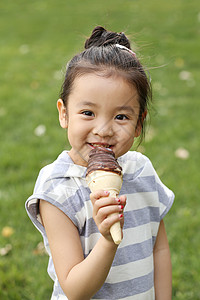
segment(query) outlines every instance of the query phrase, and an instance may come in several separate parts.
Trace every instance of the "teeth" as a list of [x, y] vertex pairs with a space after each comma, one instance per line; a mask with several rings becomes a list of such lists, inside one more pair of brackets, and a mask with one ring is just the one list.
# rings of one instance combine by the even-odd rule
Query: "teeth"
[[101, 144], [91, 143], [92, 146], [96, 147], [100, 146], [101, 147], [109, 148], [110, 146], [109, 145]]

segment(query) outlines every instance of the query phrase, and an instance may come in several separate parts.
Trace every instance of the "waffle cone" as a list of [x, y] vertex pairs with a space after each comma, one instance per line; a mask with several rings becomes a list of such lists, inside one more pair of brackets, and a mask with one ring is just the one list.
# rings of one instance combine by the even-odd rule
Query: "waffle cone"
[[[109, 191], [111, 197], [115, 197], [119, 194], [122, 184], [122, 176], [119, 175], [113, 172], [111, 172], [99, 170], [100, 171], [94, 171], [88, 174], [86, 178], [89, 187], [92, 192], [102, 189], [108, 191]], [[122, 238], [120, 222], [117, 222], [111, 226], [110, 231], [112, 237], [115, 244], [120, 244]], [[110, 216], [114, 215], [115, 214], [111, 214]]]

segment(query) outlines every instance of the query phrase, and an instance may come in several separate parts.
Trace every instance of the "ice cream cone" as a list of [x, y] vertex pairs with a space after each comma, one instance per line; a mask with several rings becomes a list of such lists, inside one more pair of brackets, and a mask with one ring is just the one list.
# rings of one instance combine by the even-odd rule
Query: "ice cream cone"
[[[94, 171], [88, 174], [86, 178], [89, 187], [92, 192], [102, 189], [110, 192], [110, 196], [112, 197], [116, 197], [119, 193], [122, 185], [122, 176], [113, 172], [98, 170], [99, 171]], [[120, 244], [122, 238], [120, 222], [117, 222], [111, 226], [110, 231], [112, 237], [115, 244]]]

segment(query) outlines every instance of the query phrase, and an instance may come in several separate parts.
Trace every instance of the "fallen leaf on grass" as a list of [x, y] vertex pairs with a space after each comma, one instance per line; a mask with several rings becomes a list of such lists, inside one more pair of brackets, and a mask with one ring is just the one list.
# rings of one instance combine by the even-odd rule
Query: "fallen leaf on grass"
[[45, 125], [41, 124], [42, 125], [37, 126], [34, 131], [34, 134], [39, 137], [44, 135], [46, 131], [46, 129]]
[[39, 85], [39, 82], [35, 81], [32, 81], [30, 85], [31, 88], [35, 90], [38, 89]]
[[44, 242], [40, 242], [33, 251], [33, 254], [36, 255], [42, 255], [47, 254], [45, 247], [43, 243]]
[[184, 60], [182, 58], [178, 57], [177, 59], [176, 57], [175, 63], [174, 61], [175, 66], [179, 68], [184, 66]]
[[191, 80], [192, 76], [191, 72], [184, 70], [179, 73], [179, 78], [184, 81], [186, 81]]
[[2, 236], [5, 237], [10, 237], [12, 234], [13, 236], [14, 230], [13, 228], [9, 226], [5, 226], [2, 230]]
[[3, 256], [7, 255], [12, 249], [12, 245], [11, 244], [7, 244], [4, 248], [0, 248], [0, 255]]
[[19, 47], [19, 52], [23, 55], [27, 54], [30, 50], [28, 45], [26, 44], [24, 44]]
[[189, 151], [183, 148], [178, 148], [175, 152], [175, 156], [178, 158], [185, 160], [189, 158]]

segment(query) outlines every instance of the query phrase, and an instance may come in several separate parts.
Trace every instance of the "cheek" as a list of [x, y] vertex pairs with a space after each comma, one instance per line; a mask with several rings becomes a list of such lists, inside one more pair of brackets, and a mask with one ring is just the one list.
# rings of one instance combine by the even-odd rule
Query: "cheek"
[[135, 133], [135, 127], [134, 129], [131, 125], [130, 127], [125, 127], [121, 128], [118, 132], [118, 138], [121, 146], [121, 150], [123, 153], [123, 154], [127, 152], [132, 146], [134, 141]]
[[117, 133], [117, 135], [121, 138], [119, 139], [128, 140], [133, 140], [135, 136], [136, 130], [136, 124], [137, 123], [133, 122], [127, 126], [122, 126], [118, 128]]
[[129, 137], [129, 138], [123, 141], [124, 149], [123, 148], [124, 152], [129, 151], [132, 146], [134, 141], [134, 137]]
[[88, 126], [85, 125], [87, 124], [84, 124], [79, 121], [78, 123], [76, 119], [74, 120], [69, 121], [68, 128], [68, 137], [71, 138], [75, 140], [78, 138], [79, 139], [83, 139], [86, 135], [87, 137], [87, 135], [89, 131]]

